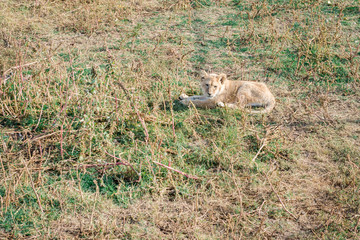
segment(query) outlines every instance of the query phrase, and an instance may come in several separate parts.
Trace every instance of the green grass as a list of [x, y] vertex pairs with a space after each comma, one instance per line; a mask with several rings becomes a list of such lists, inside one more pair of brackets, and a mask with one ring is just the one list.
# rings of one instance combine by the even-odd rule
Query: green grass
[[[6, 0], [0, 3], [0, 194], [0, 238], [39, 238], [200, 239], [284, 239], [355, 239], [359, 237], [359, 155], [358, 151], [359, 119], [359, 35], [358, 1], [345, 1], [331, 5], [316, 1], [155, 1], [134, 3], [112, 0], [35, 2]], [[278, 100], [275, 110], [269, 115], [249, 115], [238, 110], [224, 109], [197, 109], [181, 105], [177, 99], [180, 94], [201, 94], [198, 82], [198, 72], [202, 69], [211, 72], [225, 72], [231, 79], [265, 81]], [[195, 180], [157, 165], [155, 161], [199, 178]], [[114, 165], [118, 161], [128, 162], [132, 166]], [[128, 95], [124, 92], [119, 83], [126, 87]]]

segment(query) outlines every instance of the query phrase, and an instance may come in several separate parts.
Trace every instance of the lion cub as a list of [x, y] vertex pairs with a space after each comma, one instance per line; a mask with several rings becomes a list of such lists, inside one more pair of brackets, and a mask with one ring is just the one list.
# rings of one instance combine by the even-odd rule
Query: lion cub
[[239, 108], [243, 109], [247, 107], [265, 107], [261, 110], [250, 110], [251, 113], [268, 113], [275, 107], [275, 98], [264, 83], [245, 81], [234, 81], [228, 80], [226, 74], [209, 74], [204, 71], [201, 71], [201, 84], [203, 92], [203, 96], [192, 96], [190, 97], [185, 94], [181, 94], [179, 98], [181, 103], [185, 105], [189, 105], [193, 104], [197, 107], [204, 108], [215, 108], [216, 106], [234, 108]]

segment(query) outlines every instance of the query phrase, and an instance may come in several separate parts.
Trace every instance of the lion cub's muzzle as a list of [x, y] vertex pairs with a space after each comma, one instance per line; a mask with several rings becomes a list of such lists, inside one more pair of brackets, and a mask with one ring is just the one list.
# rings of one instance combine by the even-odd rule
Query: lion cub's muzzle
[[219, 92], [217, 91], [213, 93], [207, 93], [207, 94], [209, 98], [213, 98], [217, 96]]
[[213, 98], [218, 94], [214, 93], [216, 94], [212, 94], [208, 93], [207, 96], [208, 94], [208, 98]]

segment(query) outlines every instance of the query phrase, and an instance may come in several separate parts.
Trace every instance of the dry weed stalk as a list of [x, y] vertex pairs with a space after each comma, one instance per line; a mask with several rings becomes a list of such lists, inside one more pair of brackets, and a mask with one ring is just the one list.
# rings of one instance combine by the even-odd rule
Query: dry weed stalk
[[[169, 85], [168, 90], [169, 103], [170, 107], [171, 117], [172, 130], [174, 142], [176, 142], [175, 124], [174, 117], [173, 107], [173, 103], [171, 93], [171, 88]], [[160, 147], [160, 144], [159, 145]]]
[[189, 175], [179, 170], [173, 168], [169, 166], [167, 166], [163, 164], [156, 161], [154, 161], [152, 162], [158, 165], [166, 168], [173, 171], [185, 176], [188, 178], [192, 179], [199, 180], [199, 178], [195, 176]]
[[34, 192], [36, 196], [39, 207], [43, 215], [44, 213], [44, 212], [41, 201], [40, 197], [37, 191], [36, 190], [35, 185], [33, 180], [32, 175], [29, 170], [28, 165], [23, 158], [22, 161], [24, 165], [24, 167], [29, 177], [32, 189]]
[[123, 159], [120, 158], [110, 154], [109, 153], [105, 151], [106, 154], [114, 158], [115, 159], [122, 161], [115, 164], [129, 166], [138, 176], [139, 177], [138, 182], [142, 181], [141, 180], [141, 173], [138, 173], [133, 166], [133, 165]]
[[266, 138], [262, 138], [264, 139], [261, 139], [261, 145], [259, 149], [256, 154], [251, 161], [252, 163], [256, 164], [256, 159], [261, 152], [264, 147], [266, 146], [267, 142]]
[[137, 102], [133, 100], [129, 92], [125, 87], [119, 80], [117, 83], [120, 87], [121, 87], [129, 101], [135, 112], [140, 122], [143, 127], [145, 134], [145, 141], [147, 145], [149, 142], [149, 133], [147, 129], [146, 124], [144, 120], [141, 116], [135, 104]]
[[283, 202], [273, 186], [266, 173], [265, 176], [267, 180], [270, 185], [273, 192], [274, 192], [282, 206], [285, 211], [292, 217], [297, 221], [298, 219], [298, 217], [297, 217], [287, 209], [287, 208]]

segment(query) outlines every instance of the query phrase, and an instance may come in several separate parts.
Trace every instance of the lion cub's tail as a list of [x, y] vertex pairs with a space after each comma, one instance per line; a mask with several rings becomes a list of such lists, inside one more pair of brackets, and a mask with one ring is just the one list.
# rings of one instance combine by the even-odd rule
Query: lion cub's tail
[[275, 99], [273, 98], [271, 98], [268, 102], [264, 104], [254, 103], [247, 105], [247, 107], [251, 108], [264, 107], [264, 109], [260, 110], [255, 110], [251, 109], [250, 112], [253, 113], [260, 114], [267, 113], [271, 112], [271, 111], [275, 106]]

